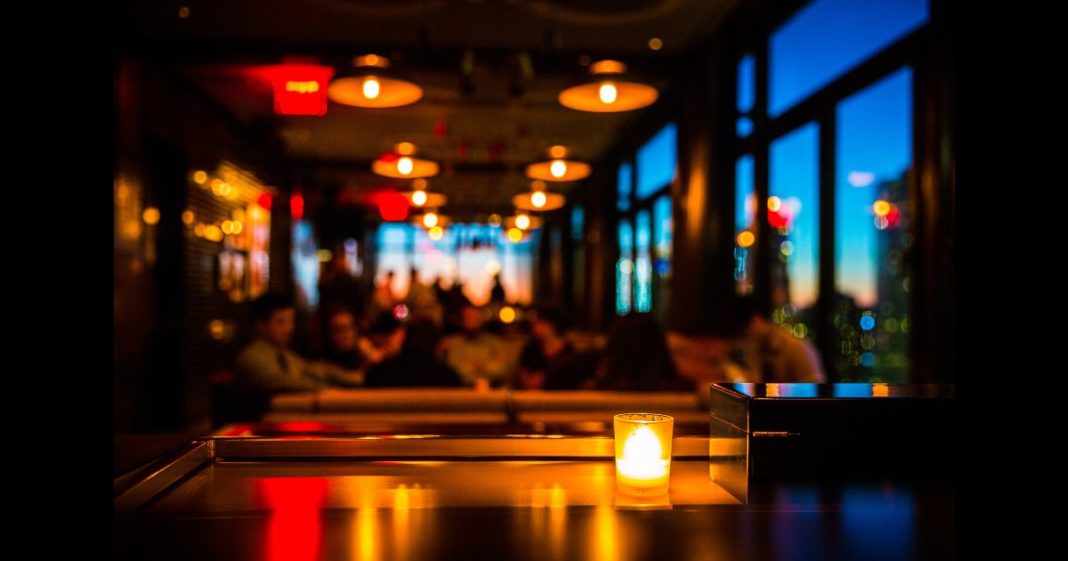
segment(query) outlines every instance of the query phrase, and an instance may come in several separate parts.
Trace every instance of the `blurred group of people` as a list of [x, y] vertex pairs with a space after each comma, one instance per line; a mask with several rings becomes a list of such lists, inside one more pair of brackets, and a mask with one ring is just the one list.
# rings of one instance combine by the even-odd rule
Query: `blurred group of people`
[[[662, 327], [650, 314], [632, 314], [614, 319], [602, 348], [576, 348], [565, 334], [566, 325], [558, 308], [531, 309], [523, 326], [530, 329], [519, 351], [513, 339], [502, 336], [496, 319], [506, 296], [497, 279], [489, 305], [480, 307], [471, 303], [458, 282], [446, 290], [440, 282], [430, 285], [422, 284], [413, 268], [406, 297], [399, 298], [393, 293], [394, 273], [390, 271], [367, 299], [362, 298], [358, 285], [345, 269], [331, 265], [320, 283], [321, 313], [307, 325], [319, 327], [321, 340], [309, 360], [292, 349], [298, 319], [292, 299], [270, 293], [251, 303], [251, 314], [255, 338], [239, 355], [236, 362], [237, 378], [244, 387], [270, 393], [337, 387], [467, 386], [476, 388], [505, 387], [533, 390], [594, 389], [645, 391], [693, 390], [694, 381], [679, 374]], [[814, 347], [771, 322], [753, 297], [743, 297], [732, 307], [731, 328], [735, 345], [725, 368], [729, 381], [770, 382], [819, 382], [827, 380]]]

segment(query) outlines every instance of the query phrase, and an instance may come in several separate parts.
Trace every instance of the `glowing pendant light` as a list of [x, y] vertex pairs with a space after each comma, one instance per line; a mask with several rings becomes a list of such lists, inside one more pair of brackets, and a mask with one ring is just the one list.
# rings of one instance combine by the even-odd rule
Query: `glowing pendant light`
[[439, 165], [435, 162], [414, 157], [416, 150], [414, 144], [407, 142], [401, 142], [395, 146], [394, 150], [382, 155], [372, 163], [372, 171], [377, 174], [388, 177], [404, 179], [422, 178], [437, 175], [439, 171]]
[[529, 178], [547, 181], [563, 182], [580, 180], [589, 176], [591, 172], [590, 166], [585, 163], [566, 159], [567, 149], [563, 146], [557, 145], [550, 148], [548, 152], [551, 159], [548, 161], [540, 162], [528, 165], [526, 173]]
[[546, 191], [546, 185], [544, 181], [540, 180], [534, 180], [531, 185], [532, 190], [527, 193], [522, 193], [513, 197], [513, 204], [518, 209], [530, 211], [549, 211], [561, 208], [566, 203], [566, 197], [563, 195]]
[[331, 82], [328, 89], [328, 97], [334, 102], [351, 106], [373, 108], [389, 108], [410, 105], [420, 100], [424, 94], [422, 88], [413, 82], [400, 76], [391, 70], [389, 60], [385, 57], [373, 54], [356, 57], [353, 64], [354, 68], [340, 73]]
[[588, 81], [565, 89], [558, 96], [559, 102], [566, 107], [577, 110], [592, 112], [618, 112], [634, 110], [648, 106], [658, 99], [658, 91], [654, 87], [637, 82], [620, 79], [626, 71], [626, 65], [621, 62], [613, 60], [603, 60], [590, 65], [590, 77]]
[[427, 179], [419, 178], [413, 182], [413, 190], [409, 191], [405, 191], [401, 193], [408, 201], [411, 206], [418, 208], [435, 208], [443, 206], [447, 203], [447, 199], [446, 195], [439, 193], [427, 191]]

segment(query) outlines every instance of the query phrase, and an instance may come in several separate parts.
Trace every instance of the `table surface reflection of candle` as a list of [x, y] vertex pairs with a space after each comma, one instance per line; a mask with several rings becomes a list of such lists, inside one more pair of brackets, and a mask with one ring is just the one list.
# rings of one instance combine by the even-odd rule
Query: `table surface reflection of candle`
[[640, 426], [627, 436], [623, 449], [622, 456], [616, 460], [617, 481], [620, 487], [639, 491], [654, 490], [666, 492], [668, 484], [670, 464], [668, 459], [663, 459], [663, 446], [654, 431], [647, 426]]

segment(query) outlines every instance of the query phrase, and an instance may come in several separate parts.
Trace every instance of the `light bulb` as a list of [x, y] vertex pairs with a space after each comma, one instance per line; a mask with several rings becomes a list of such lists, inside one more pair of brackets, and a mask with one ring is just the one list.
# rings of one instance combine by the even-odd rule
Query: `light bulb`
[[397, 163], [397, 168], [398, 172], [402, 175], [408, 175], [412, 173], [414, 167], [414, 163], [412, 158], [406, 156], [400, 158]]
[[440, 226], [434, 226], [429, 229], [428, 234], [431, 240], [439, 240], [443, 237], [444, 231]]
[[439, 219], [437, 213], [429, 212], [424, 215], [423, 219], [423, 223], [425, 227], [430, 228], [437, 226]]
[[423, 191], [415, 191], [412, 195], [412, 201], [415, 206], [422, 206], [426, 203], [427, 199], [427, 194]]
[[512, 228], [508, 230], [507, 235], [510, 241], [514, 243], [518, 243], [522, 240], [524, 235], [522, 230], [518, 228]]
[[616, 86], [611, 82], [603, 82], [600, 86], [598, 92], [600, 100], [605, 104], [611, 104], [616, 101], [618, 93]]
[[561, 160], [554, 160], [550, 166], [550, 172], [553, 177], [560, 178], [566, 174], [567, 170], [567, 166], [565, 162]]
[[381, 85], [378, 79], [372, 75], [365, 78], [362, 87], [363, 95], [369, 99], [376, 99], [380, 94]]
[[522, 214], [516, 217], [515, 221], [515, 225], [518, 229], [523, 230], [529, 228], [530, 224], [530, 219], [528, 215]]
[[544, 192], [533, 192], [531, 196], [531, 201], [532, 205], [536, 208], [540, 208], [544, 207], [547, 201], [547, 198]]

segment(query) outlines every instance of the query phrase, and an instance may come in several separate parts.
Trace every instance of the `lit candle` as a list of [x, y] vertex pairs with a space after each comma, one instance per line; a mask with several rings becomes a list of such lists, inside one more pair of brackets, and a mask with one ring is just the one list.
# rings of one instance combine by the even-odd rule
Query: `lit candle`
[[626, 493], [642, 495], [667, 495], [669, 484], [673, 420], [671, 416], [646, 413], [617, 414], [614, 419], [616, 460], [616, 473], [617, 489]]

